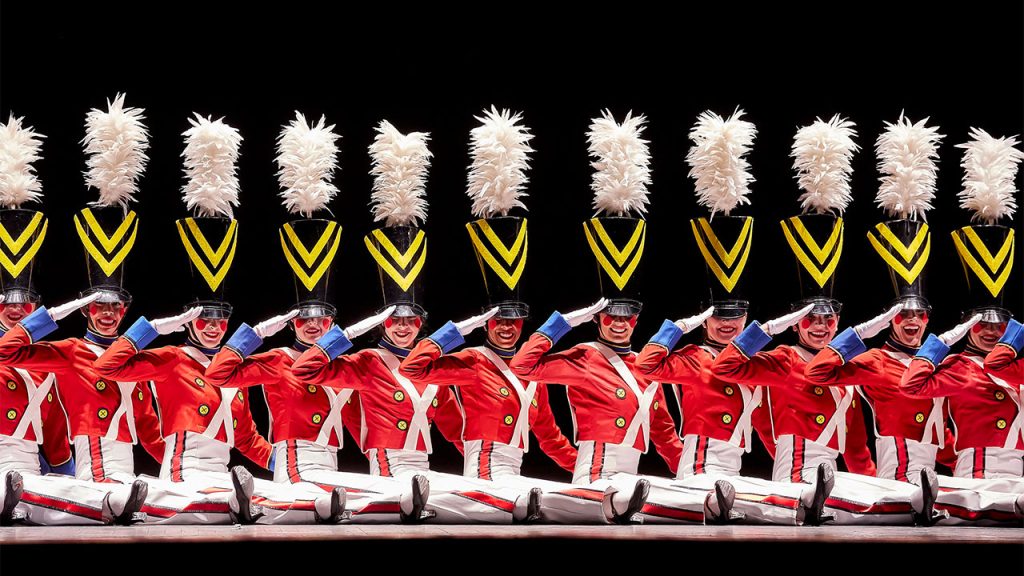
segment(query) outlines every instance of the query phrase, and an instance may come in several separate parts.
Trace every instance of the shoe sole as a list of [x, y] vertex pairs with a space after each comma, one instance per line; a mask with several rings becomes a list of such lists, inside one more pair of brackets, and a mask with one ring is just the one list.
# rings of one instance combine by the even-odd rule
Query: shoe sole
[[239, 508], [238, 517], [240, 523], [245, 524], [250, 524], [255, 522], [255, 516], [252, 509], [252, 495], [254, 487], [254, 483], [252, 475], [244, 468], [240, 466], [235, 466], [231, 471], [231, 475], [236, 501]]
[[16, 471], [12, 471], [7, 474], [5, 479], [6, 489], [2, 510], [0, 510], [0, 525], [8, 525], [13, 521], [14, 509], [22, 497], [24, 488], [24, 483], [22, 475]]

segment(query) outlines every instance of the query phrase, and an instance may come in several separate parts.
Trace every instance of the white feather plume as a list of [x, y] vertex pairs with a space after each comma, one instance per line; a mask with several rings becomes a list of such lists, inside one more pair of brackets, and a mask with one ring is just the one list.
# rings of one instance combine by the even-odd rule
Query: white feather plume
[[876, 151], [881, 182], [875, 202], [891, 217], [909, 219], [925, 218], [935, 194], [937, 174], [938, 147], [944, 136], [938, 132], [939, 128], [925, 126], [928, 118], [915, 123], [908, 119], [902, 114], [895, 124], [885, 123], [886, 129], [877, 139]]
[[818, 118], [813, 124], [800, 128], [795, 136], [791, 155], [794, 159], [793, 167], [797, 172], [798, 185], [803, 191], [800, 197], [801, 207], [803, 212], [828, 213], [837, 212], [841, 215], [852, 200], [850, 178], [853, 170], [851, 162], [853, 155], [859, 148], [852, 138], [856, 136], [853, 122], [835, 115], [827, 123]]
[[233, 217], [233, 207], [238, 205], [239, 184], [236, 175], [236, 164], [242, 137], [237, 129], [223, 123], [223, 118], [213, 121], [196, 113], [194, 119], [188, 119], [192, 127], [184, 133], [186, 144], [183, 154], [187, 181], [183, 189], [184, 200], [189, 210], [194, 210], [198, 216], [218, 216]]
[[713, 216], [717, 211], [727, 215], [739, 205], [748, 204], [749, 184], [755, 180], [749, 172], [749, 164], [745, 157], [752, 147], [757, 132], [753, 123], [741, 119], [745, 112], [738, 108], [727, 120], [710, 111], [702, 113], [688, 135], [693, 143], [688, 153], [686, 159], [691, 168], [688, 175], [694, 179], [699, 204], [708, 208]]
[[616, 122], [610, 111], [604, 110], [601, 118], [593, 118], [588, 135], [590, 156], [595, 160], [590, 165], [596, 170], [593, 176], [591, 187], [595, 194], [593, 206], [598, 214], [603, 213], [622, 217], [632, 211], [644, 213], [649, 202], [647, 186], [651, 184], [650, 157], [647, 140], [640, 138], [647, 122], [644, 115], [633, 117], [631, 110], [620, 125]]
[[428, 147], [429, 133], [414, 132], [404, 135], [387, 121], [383, 119], [376, 129], [377, 134], [369, 149], [372, 160], [371, 175], [375, 176], [371, 194], [371, 203], [375, 221], [384, 221], [386, 226], [415, 226], [425, 221], [427, 205], [425, 197], [425, 185], [432, 155]]
[[280, 132], [277, 143], [278, 180], [283, 190], [279, 195], [284, 201], [285, 208], [291, 213], [311, 217], [313, 212], [326, 208], [339, 190], [331, 182], [337, 167], [338, 146], [334, 142], [341, 137], [333, 132], [335, 125], [325, 126], [324, 115], [316, 125], [309, 125], [303, 115], [296, 111], [296, 118]]
[[1016, 192], [1015, 179], [1018, 169], [1018, 165], [1024, 157], [1024, 152], [1015, 147], [1019, 144], [1017, 136], [998, 138], [992, 137], [982, 129], [972, 128], [970, 134], [972, 141], [956, 146], [965, 150], [961, 165], [964, 169], [963, 184], [964, 188], [958, 195], [961, 200], [961, 207], [973, 211], [972, 221], [981, 221], [987, 224], [993, 224], [1003, 217], [1011, 218], [1016, 210]]
[[148, 162], [149, 134], [144, 123], [144, 109], [124, 106], [125, 94], [119, 92], [112, 101], [107, 100], [107, 110], [92, 109], [86, 116], [86, 133], [82, 143], [87, 156], [85, 177], [87, 185], [99, 191], [99, 200], [89, 204], [101, 207], [119, 205], [126, 210], [138, 189], [138, 182]]
[[0, 124], [0, 205], [4, 208], [19, 208], [24, 202], [39, 201], [42, 187], [31, 163], [41, 158], [40, 153], [43, 135], [35, 132], [31, 127], [22, 125], [23, 118], [18, 118], [11, 114], [6, 124]]
[[471, 131], [471, 150], [472, 162], [469, 173], [467, 193], [472, 200], [472, 213], [479, 218], [487, 218], [497, 214], [504, 216], [514, 207], [526, 208], [520, 199], [527, 194], [523, 190], [528, 180], [526, 172], [529, 168], [529, 154], [534, 151], [528, 144], [533, 137], [528, 127], [518, 124], [521, 119], [521, 113], [512, 114], [509, 110], [498, 111], [493, 105], [490, 111], [484, 111], [483, 117], [475, 117], [482, 124]]

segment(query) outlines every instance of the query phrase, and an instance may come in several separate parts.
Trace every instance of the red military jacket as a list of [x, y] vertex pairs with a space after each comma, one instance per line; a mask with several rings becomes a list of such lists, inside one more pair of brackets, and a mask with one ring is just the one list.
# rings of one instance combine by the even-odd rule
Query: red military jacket
[[[97, 357], [95, 350], [103, 350], [111, 340], [89, 332], [87, 338], [73, 338], [52, 342], [39, 342], [38, 339], [56, 328], [45, 308], [41, 307], [0, 338], [0, 365], [54, 374], [61, 402], [67, 410], [70, 436], [106, 437], [112, 419], [122, 402], [121, 387], [116, 380], [102, 376], [94, 369], [93, 364]], [[160, 433], [160, 421], [154, 409], [152, 393], [144, 379], [121, 379], [132, 383], [130, 394], [137, 440], [154, 459], [161, 462], [164, 452], [164, 440]], [[122, 442], [134, 443], [127, 418], [120, 418], [115, 439]]]
[[[299, 384], [358, 390], [362, 413], [360, 446], [365, 452], [374, 449], [409, 449], [429, 452], [430, 425], [433, 421], [436, 407], [448, 400], [448, 388], [430, 385], [420, 382], [411, 383], [416, 395], [425, 402], [427, 398], [431, 398], [423, 411], [426, 421], [417, 424], [414, 403], [418, 401], [392, 374], [378, 350], [392, 354], [399, 362], [409, 351], [382, 340], [379, 348], [364, 349], [353, 354], [341, 356], [335, 344], [343, 340], [346, 348], [350, 345], [339, 328], [333, 327], [316, 345], [303, 353], [291, 368]], [[439, 422], [439, 428], [449, 441], [458, 443], [458, 426], [454, 424], [442, 426]], [[415, 437], [410, 437], [410, 432], [417, 432]]]
[[[727, 442], [732, 439], [743, 414], [745, 401], [754, 403], [752, 413], [764, 410], [760, 393], [750, 388], [742, 389], [743, 384], [737, 384], [719, 379], [712, 374], [711, 370], [717, 351], [692, 344], [670, 353], [664, 344], [652, 341], [643, 348], [636, 361], [637, 369], [651, 379], [678, 386], [677, 392], [682, 416], [682, 434], [704, 436]], [[749, 450], [745, 435], [740, 433], [737, 446]], [[750, 426], [755, 425], [752, 419]]]
[[[67, 415], [60, 401], [56, 387], [51, 382], [44, 394], [42, 389], [49, 374], [2, 366], [0, 370], [0, 411], [4, 416], [0, 420], [0, 435], [36, 442], [42, 446], [42, 451], [50, 465], [54, 467], [67, 463], [71, 457]], [[30, 403], [32, 399], [38, 408], [41, 430], [37, 433], [36, 427], [30, 424], [31, 420], [23, 424]], [[30, 398], [29, 384], [33, 385], [36, 394], [43, 394], [40, 398]]]
[[[620, 444], [625, 441], [627, 430], [640, 408], [640, 399], [603, 354], [592, 346], [582, 344], [562, 352], [548, 354], [554, 342], [569, 330], [569, 324], [556, 312], [540, 330], [532, 335], [516, 354], [510, 363], [510, 368], [524, 380], [566, 385], [573, 416], [576, 440]], [[682, 445], [675, 429], [675, 424], [665, 404], [664, 393], [659, 383], [654, 382], [635, 367], [636, 354], [629, 350], [617, 349], [617, 354], [634, 377], [643, 393], [651, 386], [657, 386], [650, 408], [650, 438], [659, 454], [675, 475], [682, 453]], [[643, 453], [648, 447], [642, 434], [638, 434], [632, 446]]]
[[985, 370], [1005, 381], [1012, 386], [1019, 386], [1024, 385], [1024, 362], [1020, 358], [1020, 352], [1024, 345], [1024, 326], [1015, 320], [1011, 319], [1002, 338], [986, 357], [985, 362]]
[[[153, 380], [162, 424], [162, 430], [165, 437], [182, 432], [205, 433], [212, 423], [219, 429], [213, 438], [233, 446], [254, 463], [267, 468], [272, 452], [270, 444], [258, 433], [250, 412], [247, 391], [239, 390], [230, 397], [230, 409], [222, 426], [219, 413], [223, 397], [220, 389], [205, 382], [206, 359], [215, 351], [202, 351], [194, 345], [167, 346], [150, 350], [140, 350], [130, 337], [140, 326], [144, 318], [121, 337], [95, 362], [95, 369], [103, 377], [114, 379]], [[228, 426], [232, 429], [233, 443], [228, 436]], [[152, 341], [154, 332], [144, 342]]]
[[[770, 351], [746, 354], [740, 346], [745, 346], [752, 352], [761, 348], [771, 339], [754, 322], [731, 342], [717, 357], [712, 367], [713, 374], [724, 381], [759, 386], [771, 386], [772, 416], [776, 437], [788, 435], [818, 441], [837, 411], [837, 395], [842, 403], [851, 392], [841, 388], [811, 383], [805, 375], [805, 369], [814, 353], [800, 346], [781, 345]], [[842, 452], [848, 469], [852, 472], [872, 476], [876, 474], [876, 468], [867, 445], [867, 439], [862, 414], [855, 398], [850, 398], [845, 418], [846, 434], [845, 448]], [[832, 433], [827, 443], [830, 448], [839, 450], [838, 433]]]
[[[301, 384], [290, 370], [301, 351], [296, 348], [277, 348], [264, 353], [250, 355], [244, 358], [234, 347], [226, 346], [215, 355], [205, 372], [206, 383], [219, 387], [245, 388], [262, 385], [271, 417], [271, 437], [274, 442], [293, 440], [304, 440], [317, 443], [321, 438], [321, 431], [325, 432], [325, 446], [340, 448], [343, 444], [341, 426], [331, 426], [332, 398], [336, 394], [333, 390], [312, 384]], [[354, 438], [359, 439], [358, 423], [360, 419], [358, 404], [353, 402], [350, 396], [338, 397], [343, 406], [341, 410], [341, 420]]]
[[[481, 440], [511, 444], [514, 431], [519, 423], [522, 405], [519, 394], [493, 362], [481, 350], [472, 348], [442, 356], [442, 347], [432, 339], [425, 339], [418, 344], [401, 365], [401, 373], [413, 382], [461, 386], [458, 390], [464, 415], [463, 441]], [[547, 385], [537, 384], [527, 413], [528, 429], [535, 435], [542, 450], [562, 468], [573, 472], [577, 453], [558, 427], [549, 403]], [[511, 359], [511, 352], [492, 347], [493, 353], [506, 361]], [[442, 413], [458, 409], [459, 405], [447, 401], [440, 409]], [[520, 380], [520, 385], [526, 390], [529, 384]], [[516, 447], [524, 447], [521, 439]]]
[[1019, 402], [1019, 386], [1014, 387], [985, 372], [982, 352], [970, 348], [959, 354], [945, 355], [949, 349], [931, 334], [919, 353], [911, 362], [900, 383], [900, 389], [909, 396], [919, 398], [932, 398], [946, 396], [951, 417], [956, 429], [956, 450], [997, 447], [1024, 450], [1024, 434], [1021, 430], [1021, 418]]

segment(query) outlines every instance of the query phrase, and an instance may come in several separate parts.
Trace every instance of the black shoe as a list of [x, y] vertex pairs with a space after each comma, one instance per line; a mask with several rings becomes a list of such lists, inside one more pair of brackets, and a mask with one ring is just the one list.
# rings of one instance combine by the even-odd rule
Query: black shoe
[[918, 526], [933, 526], [940, 520], [948, 517], [948, 512], [935, 510], [934, 505], [938, 495], [938, 481], [934, 470], [930, 468], [923, 468], [920, 472], [920, 488], [922, 492], [923, 504], [922, 511], [915, 515], [915, 521]]
[[805, 510], [805, 515], [804, 524], [811, 526], [820, 526], [835, 519], [834, 515], [824, 513], [824, 505], [834, 486], [835, 481], [834, 472], [831, 466], [821, 463], [817, 468], [814, 497], [811, 506]]
[[541, 521], [542, 517], [541, 505], [543, 492], [540, 488], [534, 487], [529, 491], [526, 517], [523, 519], [523, 523], [535, 523]]
[[254, 488], [254, 481], [252, 475], [243, 466], [235, 466], [231, 471], [231, 477], [234, 490], [235, 501], [239, 509], [237, 513], [233, 513], [233, 520], [239, 524], [254, 524], [257, 520], [263, 516], [262, 508], [252, 503], [252, 496]]
[[148, 484], [142, 480], [136, 479], [131, 486], [130, 492], [123, 509], [121, 513], [113, 517], [112, 524], [126, 526], [137, 523], [144, 522], [146, 518], [146, 514], [140, 511], [148, 495]]
[[425, 476], [416, 474], [412, 478], [412, 493], [413, 508], [411, 513], [407, 515], [402, 512], [400, 520], [404, 523], [418, 523], [436, 516], [436, 512], [432, 510], [426, 510], [425, 508], [429, 495], [429, 481]]
[[649, 495], [650, 488], [650, 484], [647, 479], [639, 478], [635, 485], [634, 491], [628, 503], [627, 509], [621, 513], [615, 513], [612, 519], [614, 523], [624, 525], [635, 524], [642, 523], [641, 519], [635, 517], [642, 509], [645, 504]]
[[336, 487], [332, 489], [330, 496], [330, 515], [326, 518], [321, 518], [317, 514], [317, 522], [327, 524], [337, 524], [350, 518], [350, 512], [345, 509], [347, 498], [347, 494], [344, 488], [340, 487]]
[[725, 524], [738, 521], [745, 518], [745, 514], [733, 510], [735, 498], [735, 489], [733, 485], [726, 480], [717, 480], [715, 483], [715, 497], [718, 508], [718, 513], [716, 517], [710, 520], [715, 524]]
[[5, 495], [2, 508], [0, 511], [0, 526], [10, 526], [18, 521], [23, 519], [23, 515], [16, 512], [15, 508], [22, 498], [24, 487], [24, 483], [22, 475], [16, 471], [9, 471], [5, 477]]

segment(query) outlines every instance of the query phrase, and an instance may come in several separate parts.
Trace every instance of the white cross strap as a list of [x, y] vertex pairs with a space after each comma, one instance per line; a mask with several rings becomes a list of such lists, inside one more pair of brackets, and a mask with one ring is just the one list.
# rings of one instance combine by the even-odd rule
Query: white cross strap
[[[221, 428], [225, 431], [226, 442], [228, 446], [234, 447], [234, 429], [232, 411], [232, 402], [238, 392], [237, 388], [220, 387], [221, 400], [215, 415], [203, 433], [208, 438], [215, 439]], [[204, 368], [209, 366], [210, 360], [206, 355], [194, 347], [186, 345], [181, 347], [184, 352]]]
[[[119, 432], [120, 422], [122, 418], [126, 419], [127, 424], [133, 444], [137, 443], [137, 438], [132, 398], [132, 394], [136, 386], [137, 382], [126, 382], [116, 381], [120, 395], [120, 402], [109, 422], [106, 434], [103, 436], [108, 440], [116, 440]], [[104, 349], [93, 343], [86, 341], [85, 346], [98, 357], [104, 353]]]
[[[1015, 449], [1019, 440], [1024, 441], [1024, 414], [1022, 410], [1021, 396], [1017, 389], [1001, 379], [985, 371], [986, 376], [994, 383], [1002, 389], [1010, 397], [1017, 407], [1017, 414], [1012, 423], [1007, 430], [1007, 436], [1004, 442], [1004, 449]], [[982, 358], [975, 356], [966, 356], [978, 365], [984, 368], [984, 363]]]
[[412, 403], [414, 412], [406, 434], [404, 450], [417, 450], [418, 442], [422, 437], [427, 453], [431, 453], [430, 424], [428, 417], [428, 411], [438, 390], [437, 385], [427, 385], [422, 396], [410, 381], [399, 373], [400, 362], [394, 354], [385, 349], [377, 348], [373, 350], [381, 359], [397, 383], [401, 386]]
[[501, 373], [515, 391], [520, 401], [520, 408], [515, 428], [510, 442], [511, 446], [521, 448], [526, 453], [529, 449], [529, 411], [536, 392], [537, 382], [530, 382], [525, 389], [519, 379], [510, 369], [505, 361], [489, 348], [482, 346], [474, 349], [484, 355]]
[[26, 408], [15, 430], [11, 436], [16, 439], [23, 440], [30, 425], [33, 430], [37, 444], [43, 444], [43, 435], [41, 413], [41, 404], [51, 390], [54, 380], [54, 374], [49, 372], [40, 386], [36, 387], [34, 381], [29, 373], [22, 369], [16, 368], [15, 371], [25, 384], [28, 401]]
[[650, 430], [650, 409], [661, 383], [651, 382], [645, 390], [641, 390], [636, 379], [624, 362], [616, 353], [607, 346], [599, 342], [589, 342], [584, 344], [595, 349], [603, 355], [623, 381], [638, 399], [638, 410], [631, 420], [621, 445], [632, 447], [635, 443], [639, 432], [643, 431], [644, 453], [648, 450]]

